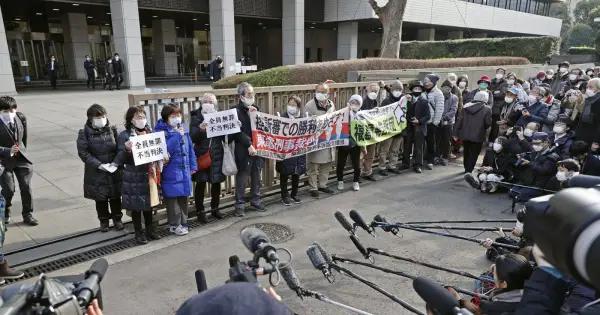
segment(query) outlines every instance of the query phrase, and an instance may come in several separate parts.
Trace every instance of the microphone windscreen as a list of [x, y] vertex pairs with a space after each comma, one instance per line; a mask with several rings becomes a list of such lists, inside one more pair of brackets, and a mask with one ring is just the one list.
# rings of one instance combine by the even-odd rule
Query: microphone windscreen
[[106, 259], [102, 258], [95, 261], [94, 262], [90, 267], [86, 273], [87, 274], [92, 274], [94, 273], [99, 275], [100, 280], [103, 278], [108, 268], [108, 263]]
[[374, 219], [375, 222], [387, 223], [387, 220], [382, 216], [378, 214], [378, 215], [375, 216]]
[[237, 266], [240, 261], [239, 257], [236, 255], [234, 255], [229, 257], [229, 265], [230, 267], [234, 267]]
[[452, 294], [438, 283], [427, 278], [419, 277], [413, 281], [413, 288], [417, 293], [426, 303], [429, 307], [441, 314], [453, 314], [453, 310], [459, 306], [458, 302], [452, 295]]
[[335, 217], [340, 224], [341, 224], [343, 228], [352, 233], [353, 228], [351, 224], [349, 223], [344, 215], [344, 214], [339, 211], [336, 211], [334, 214]]
[[355, 210], [351, 210], [349, 214], [351, 219], [358, 225], [362, 228], [368, 232], [370, 232], [370, 228], [363, 219], [361, 215]]
[[289, 263], [283, 267], [280, 267], [280, 272], [286, 283], [291, 290], [296, 291], [301, 288], [301, 284], [299, 279], [295, 273], [291, 265], [291, 263]]
[[306, 252], [311, 262], [316, 269], [321, 270], [325, 265], [326, 267], [327, 263], [325, 259], [322, 255], [320, 251], [317, 246], [313, 245], [312, 245], [308, 247], [307, 252]]
[[362, 255], [366, 258], [370, 257], [369, 256], [369, 253], [360, 242], [356, 236], [352, 235], [350, 237], [351, 240]]
[[262, 243], [270, 243], [268, 236], [261, 230], [257, 228], [252, 227], [248, 227], [241, 230], [240, 237], [244, 245], [249, 251], [253, 253], [258, 250], [258, 245]]
[[319, 243], [315, 242], [313, 242], [313, 245], [317, 247], [321, 253], [321, 254], [327, 263], [328, 264], [332, 264], [333, 262], [332, 256], [327, 253], [324, 249]]
[[198, 293], [199, 293], [203, 292], [207, 290], [207, 282], [205, 274], [203, 270], [197, 270], [195, 273], [195, 277]]

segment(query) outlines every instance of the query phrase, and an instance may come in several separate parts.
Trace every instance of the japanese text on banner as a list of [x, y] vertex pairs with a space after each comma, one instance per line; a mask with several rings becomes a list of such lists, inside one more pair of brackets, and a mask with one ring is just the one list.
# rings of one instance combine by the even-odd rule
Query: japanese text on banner
[[252, 141], [258, 156], [277, 160], [281, 160], [332, 147], [349, 145], [350, 132], [348, 114], [348, 109], [346, 108], [335, 112], [317, 116], [305, 118], [292, 119], [256, 112], [251, 112], [252, 134]]
[[240, 132], [240, 127], [238, 123], [237, 109], [231, 109], [229, 110], [221, 111], [213, 113], [207, 114], [203, 114], [204, 120], [208, 125], [206, 129], [207, 134], [207, 138], [210, 138], [225, 135], [232, 134]]
[[405, 112], [406, 106], [406, 99], [402, 98], [399, 102], [369, 110], [359, 111], [351, 122], [351, 133], [353, 138], [359, 146], [366, 146], [380, 142], [392, 137], [402, 132], [406, 126]]
[[134, 162], [136, 166], [160, 160], [168, 156], [166, 145], [164, 132], [161, 131], [153, 133], [131, 137], [130, 140], [132, 143], [132, 151]]

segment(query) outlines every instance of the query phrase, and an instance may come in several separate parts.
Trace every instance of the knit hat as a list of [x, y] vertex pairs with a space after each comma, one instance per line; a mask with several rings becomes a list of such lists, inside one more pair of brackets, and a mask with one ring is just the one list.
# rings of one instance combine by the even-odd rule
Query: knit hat
[[503, 136], [500, 136], [496, 138], [495, 141], [496, 142], [504, 146], [508, 143], [508, 138], [507, 138]]
[[428, 80], [434, 84], [432, 85], [436, 85], [440, 78], [437, 74], [430, 73], [432, 74], [426, 74], [424, 81]]
[[489, 95], [487, 91], [478, 91], [474, 96], [473, 100], [476, 101], [487, 103], [488, 103], [489, 99]]
[[491, 80], [488, 75], [483, 75], [478, 81], [477, 83], [479, 84], [483, 82], [487, 83], [488, 85], [491, 84]]
[[351, 96], [348, 102], [350, 103], [352, 101], [357, 101], [362, 107], [363, 99], [360, 95], [356, 94], [355, 94]]
[[403, 85], [401, 81], [399, 80], [395, 80], [391, 82], [390, 87], [391, 90], [403, 90]]
[[545, 142], [549, 141], [549, 137], [547, 133], [543, 132], [535, 132], [532, 137], [531, 142], [534, 143], [538, 143]]
[[506, 73], [506, 69], [501, 67], [500, 67], [496, 69], [496, 72], [500, 71], [504, 71], [502, 72]]
[[581, 170], [579, 163], [574, 159], [569, 158], [558, 162], [558, 166], [566, 168], [569, 171], [576, 172], [580, 172], [580, 168]]
[[423, 88], [423, 83], [419, 80], [412, 80], [412, 82], [411, 80], [409, 84], [409, 88], [412, 92], [412, 90], [414, 87], [418, 87]]
[[543, 71], [539, 71], [537, 75], [535, 76], [539, 79], [541, 79], [545, 78], [546, 74], [547, 73]]

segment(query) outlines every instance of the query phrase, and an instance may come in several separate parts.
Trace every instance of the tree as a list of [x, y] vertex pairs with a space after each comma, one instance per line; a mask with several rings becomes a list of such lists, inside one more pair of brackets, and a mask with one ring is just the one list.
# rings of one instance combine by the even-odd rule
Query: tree
[[378, 17], [382, 25], [383, 29], [381, 48], [381, 57], [390, 58], [399, 58], [401, 38], [402, 26], [405, 9], [408, 0], [389, 0], [385, 5], [381, 6], [378, 4], [376, 0], [368, 0], [369, 3]]
[[568, 5], [563, 2], [561, 3], [556, 3], [552, 4], [549, 15], [552, 17], [562, 19], [561, 35], [560, 33], [561, 41], [561, 51], [565, 51], [568, 49], [567, 45], [568, 37], [572, 23]]
[[574, 10], [573, 15], [574, 15], [575, 23], [584, 23], [589, 25], [593, 25], [593, 18], [590, 19], [590, 12], [594, 9], [600, 7], [600, 0], [584, 0], [579, 2], [578, 2]]
[[594, 45], [594, 31], [591, 26], [584, 24], [581, 23], [574, 25], [570, 31], [568, 39], [568, 47], [573, 47], [586, 46], [590, 47]]

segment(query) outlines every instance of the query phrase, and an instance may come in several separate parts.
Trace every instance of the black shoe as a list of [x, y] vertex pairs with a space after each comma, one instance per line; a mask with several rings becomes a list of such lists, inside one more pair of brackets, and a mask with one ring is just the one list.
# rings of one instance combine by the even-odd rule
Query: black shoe
[[157, 240], [161, 239], [160, 235], [156, 232], [154, 228], [150, 228], [149, 230], [147, 227], [145, 235], [147, 241]]
[[388, 169], [388, 171], [394, 174], [401, 174], [400, 170], [399, 170], [396, 168], [392, 169]]
[[480, 183], [474, 175], [470, 173], [466, 173], [464, 176], [465, 181], [472, 187], [479, 190], [480, 188]]
[[431, 163], [427, 163], [425, 166], [426, 169], [429, 170], [433, 170], [433, 164]]
[[23, 217], [23, 223], [30, 226], [36, 226], [39, 224], [38, 220], [35, 219], [32, 214], [28, 214]]
[[325, 188], [320, 188], [318, 189], [321, 193], [322, 192], [329, 194], [334, 194], [335, 192], [331, 189], [327, 187], [323, 187]]
[[382, 176], [387, 176], [389, 175], [387, 171], [385, 170], [379, 170], [379, 174]]
[[136, 232], [135, 239], [136, 243], [139, 245], [143, 245], [148, 243], [148, 242], [143, 232]]
[[263, 212], [267, 211], [265, 206], [263, 206], [265, 205], [261, 203], [259, 204], [251, 204], [252, 208], [258, 212]]
[[109, 223], [108, 221], [104, 221], [100, 223], [100, 232], [101, 232], [105, 233], [109, 231]]
[[317, 190], [311, 190], [310, 193], [311, 197], [317, 198], [318, 196], [319, 198], [319, 191]]
[[10, 268], [7, 261], [5, 260], [1, 262], [0, 263], [0, 278], [3, 279], [18, 279], [23, 277], [24, 276], [24, 272]]
[[206, 218], [206, 213], [203, 211], [198, 211], [197, 214], [197, 218], [199, 222], [204, 224], [208, 223], [207, 216]]
[[443, 158], [440, 158], [440, 165], [443, 166], [447, 166], [448, 164], [448, 160]]
[[419, 167], [415, 167], [414, 170], [415, 173], [419, 173], [419, 174], [423, 172], [421, 168]]
[[292, 196], [291, 199], [294, 203], [299, 204], [301, 203], [301, 199], [300, 199], [296, 196]]
[[223, 219], [224, 217], [219, 210], [220, 209], [212, 209], [211, 212], [212, 216], [217, 219]]
[[120, 219], [118, 220], [113, 220], [114, 227], [116, 231], [120, 231], [124, 229], [124, 225]]
[[284, 197], [286, 198], [282, 198], [281, 201], [285, 206], [291, 206], [292, 203], [289, 197]]
[[362, 177], [370, 181], [374, 181], [372, 182], [376, 181], [376, 178], [371, 174], [372, 175], [367, 175]]

